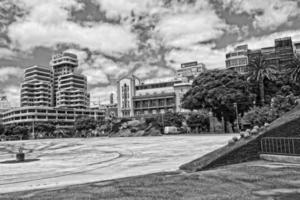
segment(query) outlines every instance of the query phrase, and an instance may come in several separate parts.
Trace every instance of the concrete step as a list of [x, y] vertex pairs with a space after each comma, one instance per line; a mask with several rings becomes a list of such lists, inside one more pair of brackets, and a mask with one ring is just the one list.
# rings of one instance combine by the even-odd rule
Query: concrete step
[[289, 163], [291, 163], [300, 164], [300, 156], [296, 156], [284, 155], [266, 154], [260, 154], [260, 158], [264, 160], [276, 162]]

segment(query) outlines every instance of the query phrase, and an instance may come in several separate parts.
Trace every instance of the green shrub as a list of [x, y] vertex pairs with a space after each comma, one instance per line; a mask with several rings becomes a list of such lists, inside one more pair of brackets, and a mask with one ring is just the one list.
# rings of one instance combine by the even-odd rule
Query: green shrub
[[208, 113], [204, 111], [200, 111], [202, 112], [193, 113], [195, 112], [189, 114], [187, 121], [187, 125], [190, 127], [192, 127], [196, 126], [200, 127], [200, 130], [198, 131], [209, 131], [210, 124], [209, 119]]
[[255, 107], [253, 108], [244, 115], [244, 120], [248, 122], [253, 126], [257, 125], [261, 126], [265, 124], [265, 123], [269, 123], [273, 121], [279, 117], [279, 115], [276, 109], [274, 109], [269, 106], [266, 106], [262, 107]]

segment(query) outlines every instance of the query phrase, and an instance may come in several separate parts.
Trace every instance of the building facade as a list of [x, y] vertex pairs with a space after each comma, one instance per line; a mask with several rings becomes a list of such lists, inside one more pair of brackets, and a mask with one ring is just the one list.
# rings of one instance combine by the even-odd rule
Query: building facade
[[59, 108], [51, 107], [29, 106], [23, 107], [12, 109], [3, 113], [2, 114], [2, 123], [5, 125], [17, 124], [20, 125], [31, 125], [34, 123], [40, 123], [55, 122], [57, 125], [57, 127], [64, 128], [69, 128], [73, 127], [76, 118], [82, 116], [94, 118], [97, 120], [104, 117], [104, 112], [100, 111], [101, 110], [83, 109]]
[[179, 78], [184, 78], [188, 80], [186, 81], [191, 81], [199, 74], [205, 71], [206, 71], [206, 69], [205, 64], [201, 63], [199, 63], [196, 61], [192, 62], [189, 62], [181, 64], [181, 68], [177, 70], [176, 71], [176, 77]]
[[21, 107], [26, 106], [44, 106], [49, 107], [53, 106], [53, 74], [51, 70], [47, 68], [38, 66], [35, 66], [37, 65], [26, 68], [24, 72], [24, 78], [22, 83], [21, 84], [21, 98], [20, 96], [21, 103]]
[[286, 37], [282, 38], [274, 39], [274, 46], [266, 47], [259, 49], [248, 49], [248, 45], [244, 45], [238, 46], [233, 51], [226, 54], [226, 69], [232, 69], [238, 72], [243, 74], [248, 73], [251, 69], [249, 66], [249, 62], [255, 58], [259, 56], [263, 56], [267, 64], [274, 65], [280, 70], [284, 70], [287, 64], [289, 64], [296, 56], [297, 49], [296, 46], [297, 43], [293, 43], [291, 37]]
[[134, 75], [124, 77], [120, 79], [117, 83], [117, 85], [118, 117], [135, 117], [162, 114], [168, 111], [177, 112], [183, 112], [187, 111], [181, 108], [181, 101], [184, 94], [190, 89], [192, 84], [192, 80], [201, 73], [206, 70], [205, 65], [201, 63], [195, 62], [191, 62], [182, 64], [180, 69], [178, 69], [173, 77], [168, 77], [163, 79], [157, 80], [150, 80], [142, 81]]
[[234, 51], [226, 54], [226, 68], [228, 69], [232, 69], [242, 74], [247, 73], [248, 71], [248, 45], [241, 45], [236, 47], [235, 47]]
[[78, 60], [76, 55], [68, 52], [62, 52], [64, 53], [53, 55], [49, 65], [52, 67], [54, 80], [53, 91], [54, 89], [53, 98], [53, 102], [54, 106], [60, 107], [81, 108], [88, 108], [89, 106], [90, 97], [87, 91], [87, 81], [85, 76], [77, 73], [76, 70], [78, 66]]
[[58, 86], [56, 94], [56, 107], [63, 107], [80, 109], [84, 109], [89, 107], [90, 97], [88, 93], [87, 92], [87, 78], [80, 74], [70, 73], [68, 74], [64, 74], [58, 77]]
[[75, 71], [78, 66], [77, 56], [75, 54], [65, 53], [54, 55], [50, 63], [52, 69], [44, 67], [36, 66], [32, 66], [25, 69], [24, 74], [24, 79], [21, 85], [21, 107], [30, 106], [34, 106], [66, 108], [85, 109], [89, 107], [90, 97], [87, 91], [87, 78], [83, 75], [80, 74]]
[[85, 116], [97, 119], [104, 117], [105, 113], [98, 109], [90, 109], [90, 97], [87, 91], [87, 78], [75, 71], [78, 66], [77, 55], [65, 52], [61, 54], [54, 55], [50, 63], [52, 69], [38, 66], [32, 66], [25, 69], [24, 74], [24, 79], [21, 85], [21, 106], [22, 107], [8, 110], [2, 113], [2, 120], [4, 125], [15, 124], [19, 124], [24, 125], [37, 122], [56, 122], [61, 127], [69, 128], [73, 126], [77, 116]]

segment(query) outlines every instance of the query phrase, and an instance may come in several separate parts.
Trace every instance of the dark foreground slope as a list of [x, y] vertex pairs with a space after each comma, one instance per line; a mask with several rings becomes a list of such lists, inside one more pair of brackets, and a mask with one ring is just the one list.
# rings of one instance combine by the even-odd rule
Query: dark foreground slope
[[259, 155], [261, 148], [260, 141], [262, 137], [293, 137], [300, 136], [300, 105], [299, 105], [291, 111], [287, 113], [270, 124], [269, 128], [259, 134], [246, 139], [242, 139], [237, 142], [233, 145], [229, 146], [229, 145], [222, 147], [214, 151], [207, 154], [200, 158], [190, 162], [181, 166], [180, 169], [187, 171], [195, 171], [204, 170], [220, 166], [250, 161], [259, 159]]

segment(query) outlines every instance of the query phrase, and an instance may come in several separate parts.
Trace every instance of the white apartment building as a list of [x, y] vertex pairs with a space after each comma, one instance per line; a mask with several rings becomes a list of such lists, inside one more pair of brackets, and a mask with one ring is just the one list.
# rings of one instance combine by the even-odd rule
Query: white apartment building
[[54, 97], [53, 101], [55, 106], [60, 107], [65, 107], [76, 108], [81, 109], [90, 107], [89, 106], [90, 95], [87, 92], [87, 81], [85, 76], [77, 73], [76, 70], [78, 66], [78, 60], [76, 55], [68, 52], [62, 52], [64, 53], [53, 55], [49, 65], [52, 67], [54, 74]]
[[9, 110], [2, 113], [3, 125], [15, 124], [19, 124], [23, 125], [38, 122], [45, 122], [54, 121], [61, 127], [69, 128], [73, 126], [77, 116], [84, 116], [93, 117], [97, 119], [104, 116], [105, 113], [99, 110], [89, 109], [90, 96], [87, 91], [87, 78], [83, 75], [79, 74], [75, 71], [78, 66], [77, 55], [65, 52], [61, 54], [54, 55], [50, 63], [52, 69], [38, 66], [32, 66], [25, 69], [24, 74], [24, 79], [21, 85], [21, 107]]
[[35, 65], [30, 67], [26, 68], [24, 72], [24, 78], [22, 83], [21, 84], [21, 106], [47, 106], [49, 107], [53, 105], [53, 86], [52, 88], [53, 82], [53, 74], [51, 70], [47, 68]]
[[226, 54], [226, 68], [228, 69], [232, 69], [242, 74], [247, 73], [248, 71], [248, 45], [242, 45], [235, 47], [234, 51], [230, 52]]
[[58, 89], [56, 93], [56, 107], [64, 107], [82, 109], [89, 107], [90, 97], [88, 93], [87, 92], [87, 79], [84, 75], [72, 73], [68, 74], [65, 74], [58, 77]]

